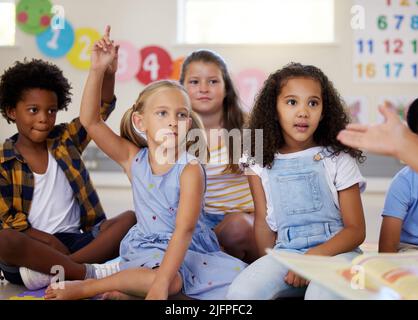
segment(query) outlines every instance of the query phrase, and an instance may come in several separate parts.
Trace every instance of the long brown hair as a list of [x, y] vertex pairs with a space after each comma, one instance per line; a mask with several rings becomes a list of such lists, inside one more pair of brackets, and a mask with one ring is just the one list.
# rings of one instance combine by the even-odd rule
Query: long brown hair
[[143, 113], [146, 100], [153, 94], [162, 89], [169, 88], [179, 90], [183, 95], [190, 110], [190, 116], [192, 120], [191, 128], [188, 130], [199, 129], [202, 134], [198, 136], [192, 141], [187, 140], [186, 149], [187, 150], [196, 143], [203, 144], [203, 149], [206, 150], [206, 155], [201, 155], [197, 152], [195, 156], [206, 161], [208, 160], [209, 154], [202, 122], [198, 115], [191, 109], [190, 99], [186, 91], [182, 85], [176, 81], [170, 80], [160, 80], [152, 83], [146, 86], [139, 95], [134, 105], [125, 112], [120, 123], [120, 136], [128, 140], [141, 148], [148, 146], [146, 139], [137, 133], [132, 120], [132, 117], [135, 112], [142, 114]]
[[[234, 129], [238, 129], [242, 132], [245, 123], [246, 115], [239, 105], [239, 98], [224, 60], [220, 55], [213, 51], [202, 49], [193, 52], [187, 56], [182, 65], [180, 77], [180, 82], [183, 86], [188, 67], [191, 63], [196, 62], [213, 63], [221, 70], [223, 79], [225, 84], [225, 97], [223, 101], [223, 113], [222, 126], [229, 132]], [[228, 147], [229, 162], [223, 173], [240, 173], [241, 171], [238, 165], [238, 159], [234, 158], [233, 145], [229, 139], [225, 139], [226, 146]]]

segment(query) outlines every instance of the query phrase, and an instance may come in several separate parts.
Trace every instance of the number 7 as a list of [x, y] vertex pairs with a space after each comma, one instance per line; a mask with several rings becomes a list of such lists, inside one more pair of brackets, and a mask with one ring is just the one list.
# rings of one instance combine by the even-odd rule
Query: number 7
[[404, 18], [404, 16], [402, 15], [397, 15], [393, 16], [398, 20], [396, 25], [396, 29], [399, 30], [401, 26], [402, 22]]

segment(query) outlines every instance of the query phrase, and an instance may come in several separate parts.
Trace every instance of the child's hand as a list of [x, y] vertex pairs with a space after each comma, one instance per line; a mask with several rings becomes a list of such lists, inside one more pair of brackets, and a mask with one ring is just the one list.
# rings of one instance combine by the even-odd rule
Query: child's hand
[[119, 46], [115, 46], [113, 41], [110, 38], [110, 26], [106, 26], [105, 35], [100, 40], [96, 42], [93, 48], [91, 56], [91, 69], [104, 71], [108, 74], [112, 74], [116, 73], [118, 62], [118, 52]]
[[289, 270], [286, 276], [285, 277], [285, 281], [287, 284], [296, 288], [302, 287], [306, 287], [309, 283], [309, 281], [296, 274], [292, 271]]

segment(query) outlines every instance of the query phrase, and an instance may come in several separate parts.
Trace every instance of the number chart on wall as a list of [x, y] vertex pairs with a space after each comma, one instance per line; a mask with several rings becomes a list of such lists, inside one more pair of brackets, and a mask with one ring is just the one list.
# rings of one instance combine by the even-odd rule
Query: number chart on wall
[[418, 0], [355, 0], [354, 3], [359, 10], [359, 18], [364, 17], [364, 26], [359, 28], [354, 28], [353, 47], [354, 51], [353, 60], [353, 71], [354, 81], [365, 82], [414, 83], [418, 83]]

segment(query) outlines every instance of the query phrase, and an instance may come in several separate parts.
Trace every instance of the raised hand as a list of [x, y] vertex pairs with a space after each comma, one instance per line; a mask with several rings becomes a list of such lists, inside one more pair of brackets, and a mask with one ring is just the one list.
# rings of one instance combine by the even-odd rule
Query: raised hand
[[118, 52], [119, 46], [115, 46], [113, 41], [110, 38], [110, 26], [106, 26], [105, 33], [103, 37], [98, 41], [94, 45], [91, 56], [91, 69], [104, 71], [108, 74], [113, 74], [116, 72], [118, 63]]

